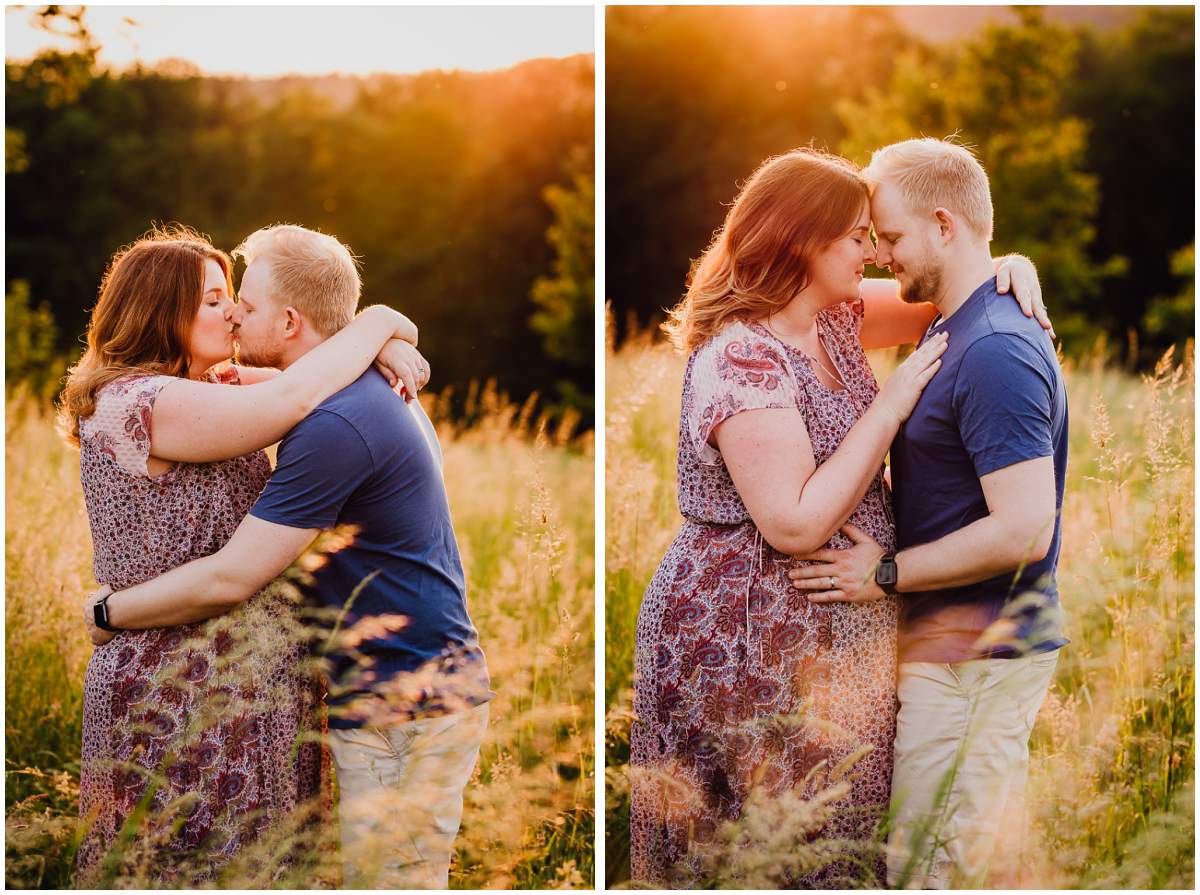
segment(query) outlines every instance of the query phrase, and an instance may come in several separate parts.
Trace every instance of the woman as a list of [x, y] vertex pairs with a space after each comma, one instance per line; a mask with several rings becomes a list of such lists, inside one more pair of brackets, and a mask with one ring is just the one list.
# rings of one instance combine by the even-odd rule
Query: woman
[[[895, 434], [938, 367], [946, 341], [935, 337], [904, 361], [880, 390], [862, 349], [916, 342], [936, 314], [932, 306], [902, 304], [893, 281], [863, 281], [864, 265], [873, 260], [867, 185], [848, 161], [806, 149], [767, 160], [746, 183], [666, 326], [677, 348], [690, 352], [683, 390], [677, 468], [682, 527], [648, 586], [638, 617], [632, 764], [631, 859], [634, 880], [693, 885], [707, 872], [700, 848], [723, 822], [739, 818], [750, 796], [836, 797], [827, 819], [818, 815], [806, 824], [810, 851], [777, 856], [779, 883], [799, 888], [882, 885], [883, 864], [874, 840], [889, 798], [895, 710], [896, 602], [811, 604], [787, 580], [794, 556], [851, 545], [840, 529], [849, 522], [889, 549], [895, 541], [881, 463]], [[803, 825], [800, 817], [784, 816], [777, 823]]]
[[[80, 448], [81, 477], [93, 540], [95, 579], [115, 589], [135, 584], [222, 547], [252, 505], [271, 473], [263, 448], [277, 441], [322, 400], [354, 381], [375, 359], [393, 371], [424, 363], [401, 339], [416, 342], [416, 329], [401, 313], [375, 306], [282, 373], [222, 366], [234, 351], [231, 260], [185, 227], [149, 235], [113, 256], [89, 324], [87, 351], [69, 375], [59, 412], [69, 441]], [[207, 882], [270, 825], [294, 822], [319, 796], [322, 779], [318, 691], [297, 665], [304, 647], [282, 635], [292, 627], [287, 601], [261, 595], [246, 606], [258, 629], [278, 630], [272, 649], [248, 648], [237, 614], [210, 623], [122, 633], [93, 653], [85, 676], [80, 815], [87, 829], [77, 857], [81, 884], [107, 886], [117, 875], [182, 886]], [[267, 885], [289, 861], [267, 853], [258, 865]]]

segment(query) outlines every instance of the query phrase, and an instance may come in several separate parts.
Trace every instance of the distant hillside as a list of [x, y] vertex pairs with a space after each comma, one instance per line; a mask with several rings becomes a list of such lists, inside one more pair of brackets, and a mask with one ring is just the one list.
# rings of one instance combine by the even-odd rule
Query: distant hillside
[[[910, 32], [934, 43], [946, 42], [974, 33], [989, 24], [1016, 24], [1018, 18], [1010, 6], [897, 6], [890, 8], [896, 19]], [[1135, 6], [1046, 6], [1047, 20], [1068, 25], [1089, 25], [1098, 30], [1107, 30], [1121, 26], [1133, 18], [1141, 7]]]
[[208, 76], [196, 70], [188, 73], [254, 97], [268, 107], [284, 95], [305, 89], [325, 98], [339, 111], [352, 105], [360, 90], [366, 89], [373, 92], [384, 87], [398, 91], [411, 88], [417, 84], [435, 84], [441, 79], [451, 79], [460, 85], [467, 84], [542, 82], [547, 74], [556, 71], [576, 71], [580, 65], [594, 66], [593, 54], [580, 54], [559, 59], [545, 58], [526, 61], [506, 69], [483, 72], [455, 70], [433, 70], [412, 74], [376, 74], [368, 76], [341, 75], [311, 76], [292, 75], [274, 78], [258, 78], [219, 76]]

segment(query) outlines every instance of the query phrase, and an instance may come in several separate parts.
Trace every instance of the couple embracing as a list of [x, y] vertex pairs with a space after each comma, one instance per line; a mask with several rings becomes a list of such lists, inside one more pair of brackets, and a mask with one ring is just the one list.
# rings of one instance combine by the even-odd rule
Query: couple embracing
[[[638, 619], [634, 709], [631, 850], [634, 880], [687, 886], [703, 877], [702, 847], [755, 798], [813, 798], [842, 786], [828, 816], [806, 838], [826, 860], [780, 855], [779, 883], [800, 889], [881, 885], [933, 888], [983, 884], [999, 833], [1021, 814], [1030, 731], [1053, 674], [1062, 636], [1055, 579], [1067, 446], [1067, 395], [1032, 266], [1022, 258], [991, 258], [992, 207], [987, 174], [967, 148], [923, 138], [884, 147], [862, 172], [844, 159], [804, 149], [768, 160], [748, 179], [666, 326], [676, 346], [690, 353], [683, 388], [677, 468], [682, 526], [645, 593]], [[879, 387], [863, 350], [912, 343], [918, 348]], [[892, 270], [895, 281], [862, 278], [870, 262]]]
[[[485, 660], [466, 606], [464, 578], [444, 487], [437, 437], [413, 396], [429, 375], [409, 319], [382, 305], [354, 314], [362, 287], [356, 261], [335, 238], [294, 226], [273, 226], [251, 234], [234, 253], [248, 263], [235, 301], [230, 257], [187, 228], [156, 232], [115, 255], [90, 321], [86, 353], [70, 375], [60, 411], [68, 439], [78, 446], [100, 590], [86, 601], [83, 615], [96, 648], [85, 674], [79, 880], [98, 886], [132, 870], [161, 885], [212, 885], [233, 862], [248, 864], [256, 886], [277, 883], [312, 858], [312, 832], [327, 820], [329, 773], [322, 749], [321, 686], [306, 657], [319, 652], [328, 687], [328, 742], [337, 774], [345, 885], [444, 888], [468, 781], [484, 736], [491, 693]], [[302, 562], [302, 602], [319, 621], [301, 625], [298, 602], [270, 584], [329, 528], [340, 533], [319, 561]], [[274, 471], [262, 449], [280, 441]], [[229, 364], [236, 341], [248, 366]]]

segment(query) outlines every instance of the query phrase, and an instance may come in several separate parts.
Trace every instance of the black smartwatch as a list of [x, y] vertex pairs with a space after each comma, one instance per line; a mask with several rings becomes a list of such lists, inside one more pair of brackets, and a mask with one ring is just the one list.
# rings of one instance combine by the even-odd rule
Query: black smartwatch
[[893, 596], [897, 595], [898, 574], [894, 551], [889, 551], [882, 556], [875, 570], [875, 582], [886, 595]]
[[111, 625], [109, 619], [107, 601], [112, 594], [112, 592], [93, 604], [94, 622], [97, 628], [109, 632], [121, 632], [123, 629]]

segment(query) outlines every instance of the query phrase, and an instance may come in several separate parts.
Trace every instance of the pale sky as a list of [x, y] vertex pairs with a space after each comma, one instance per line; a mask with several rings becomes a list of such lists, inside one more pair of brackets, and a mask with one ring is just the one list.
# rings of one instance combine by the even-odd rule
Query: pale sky
[[[168, 58], [186, 59], [208, 74], [270, 77], [291, 74], [315, 75], [328, 74], [410, 73], [437, 68], [481, 71], [504, 68], [530, 58], [566, 56], [594, 51], [592, 6], [459, 7], [195, 6], [88, 6], [85, 20], [101, 47], [100, 64], [122, 69], [139, 60], [147, 66]], [[6, 8], [6, 60], [28, 60], [40, 47], [70, 45], [29, 24], [34, 7]]]

